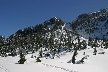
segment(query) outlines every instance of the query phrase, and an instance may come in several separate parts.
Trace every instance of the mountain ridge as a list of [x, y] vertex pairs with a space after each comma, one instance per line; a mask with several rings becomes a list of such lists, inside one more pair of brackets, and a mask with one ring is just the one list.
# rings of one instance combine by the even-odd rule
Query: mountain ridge
[[108, 38], [108, 36], [106, 36], [108, 32], [108, 8], [104, 9], [100, 9], [99, 11], [95, 12], [85, 13], [78, 16], [76, 20], [72, 23], [72, 29], [79, 34], [85, 38], [89, 39], [88, 38], [90, 37], [93, 38], [97, 37], [101, 39], [106, 38]]
[[[57, 48], [61, 48], [61, 47], [69, 49], [73, 46], [73, 42], [77, 39], [78, 39], [78, 42], [76, 44], [82, 39], [84, 40], [86, 38], [87, 39], [103, 39], [103, 40], [108, 38], [108, 9], [102, 9], [102, 10], [95, 12], [90, 13], [86, 13], [79, 15], [77, 19], [74, 21], [68, 23], [64, 21], [57, 17], [53, 17], [48, 20], [47, 20], [41, 24], [39, 24], [35, 26], [33, 26], [26, 28], [18, 30], [17, 32], [9, 36], [6, 40], [1, 36], [1, 42], [0, 46], [2, 51], [2, 49], [10, 51], [16, 50], [16, 48], [20, 48], [32, 50], [33, 49], [38, 50], [42, 47], [44, 47], [52, 49]], [[84, 42], [86, 41], [82, 41]]]

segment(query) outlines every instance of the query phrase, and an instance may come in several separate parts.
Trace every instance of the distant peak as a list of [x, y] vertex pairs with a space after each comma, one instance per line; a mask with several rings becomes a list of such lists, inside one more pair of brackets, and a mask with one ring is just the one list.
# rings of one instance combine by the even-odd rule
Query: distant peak
[[51, 21], [56, 22], [60, 20], [61, 19], [55, 16], [53, 17], [48, 21]]
[[55, 19], [60, 19], [58, 17], [54, 16], [54, 17], [51, 18]]

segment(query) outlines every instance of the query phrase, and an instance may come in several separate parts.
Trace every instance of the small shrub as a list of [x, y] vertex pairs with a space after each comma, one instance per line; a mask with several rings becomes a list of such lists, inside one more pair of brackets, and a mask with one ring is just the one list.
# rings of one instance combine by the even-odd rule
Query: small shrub
[[33, 55], [30, 57], [33, 58]]
[[84, 62], [85, 57], [84, 57], [80, 60], [81, 63], [85, 63]]
[[41, 62], [40, 58], [38, 57], [37, 56], [36, 62]]

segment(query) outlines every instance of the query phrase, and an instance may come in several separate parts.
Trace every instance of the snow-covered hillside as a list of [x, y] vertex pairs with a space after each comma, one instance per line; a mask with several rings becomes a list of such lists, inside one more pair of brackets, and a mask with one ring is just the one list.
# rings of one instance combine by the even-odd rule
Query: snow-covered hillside
[[107, 9], [102, 9], [96, 12], [92, 12], [79, 15], [77, 19], [72, 23], [73, 30], [85, 38], [90, 38], [88, 37], [94, 38], [99, 37], [97, 38], [103, 39], [104, 38], [108, 38], [108, 9], [106, 8]]
[[[97, 49], [98, 53], [97, 51], [97, 55], [93, 55], [93, 49], [89, 47], [88, 48], [88, 49], [80, 51], [78, 51], [78, 56], [76, 58], [76, 63], [78, 64], [72, 64], [70, 61], [72, 57], [73, 53], [74, 52], [66, 52], [68, 53], [64, 52], [60, 53], [60, 58], [56, 57], [55, 59], [51, 59], [41, 58], [42, 62], [36, 62], [36, 58], [31, 58], [31, 56], [32, 54], [30, 54], [26, 55], [27, 62], [26, 60], [25, 64], [17, 64], [19, 59], [19, 56], [13, 57], [0, 57], [0, 72], [108, 72], [107, 65], [108, 67], [108, 49], [104, 49], [100, 48]], [[86, 56], [86, 55], [90, 56], [88, 58], [84, 60], [86, 62], [83, 64], [79, 64], [78, 62], [82, 57]], [[105, 54], [99, 54], [99, 52], [103, 52], [104, 50]], [[38, 55], [38, 53], [34, 53], [33, 55], [39, 56]], [[85, 52], [85, 55], [82, 54]]]

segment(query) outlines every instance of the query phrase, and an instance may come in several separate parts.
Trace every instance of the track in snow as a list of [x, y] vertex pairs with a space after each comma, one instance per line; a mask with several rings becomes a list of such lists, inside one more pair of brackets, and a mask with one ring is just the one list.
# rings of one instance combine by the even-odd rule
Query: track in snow
[[[44, 66], [54, 68], [63, 70], [69, 72], [77, 72], [79, 71], [75, 71], [67, 69], [63, 67], [59, 67], [57, 66], [51, 65], [44, 63], [41, 64], [44, 65]], [[38, 63], [37, 62], [37, 64], [38, 64]]]
[[8, 69], [1, 65], [0, 64], [0, 69], [4, 72], [10, 72]]

